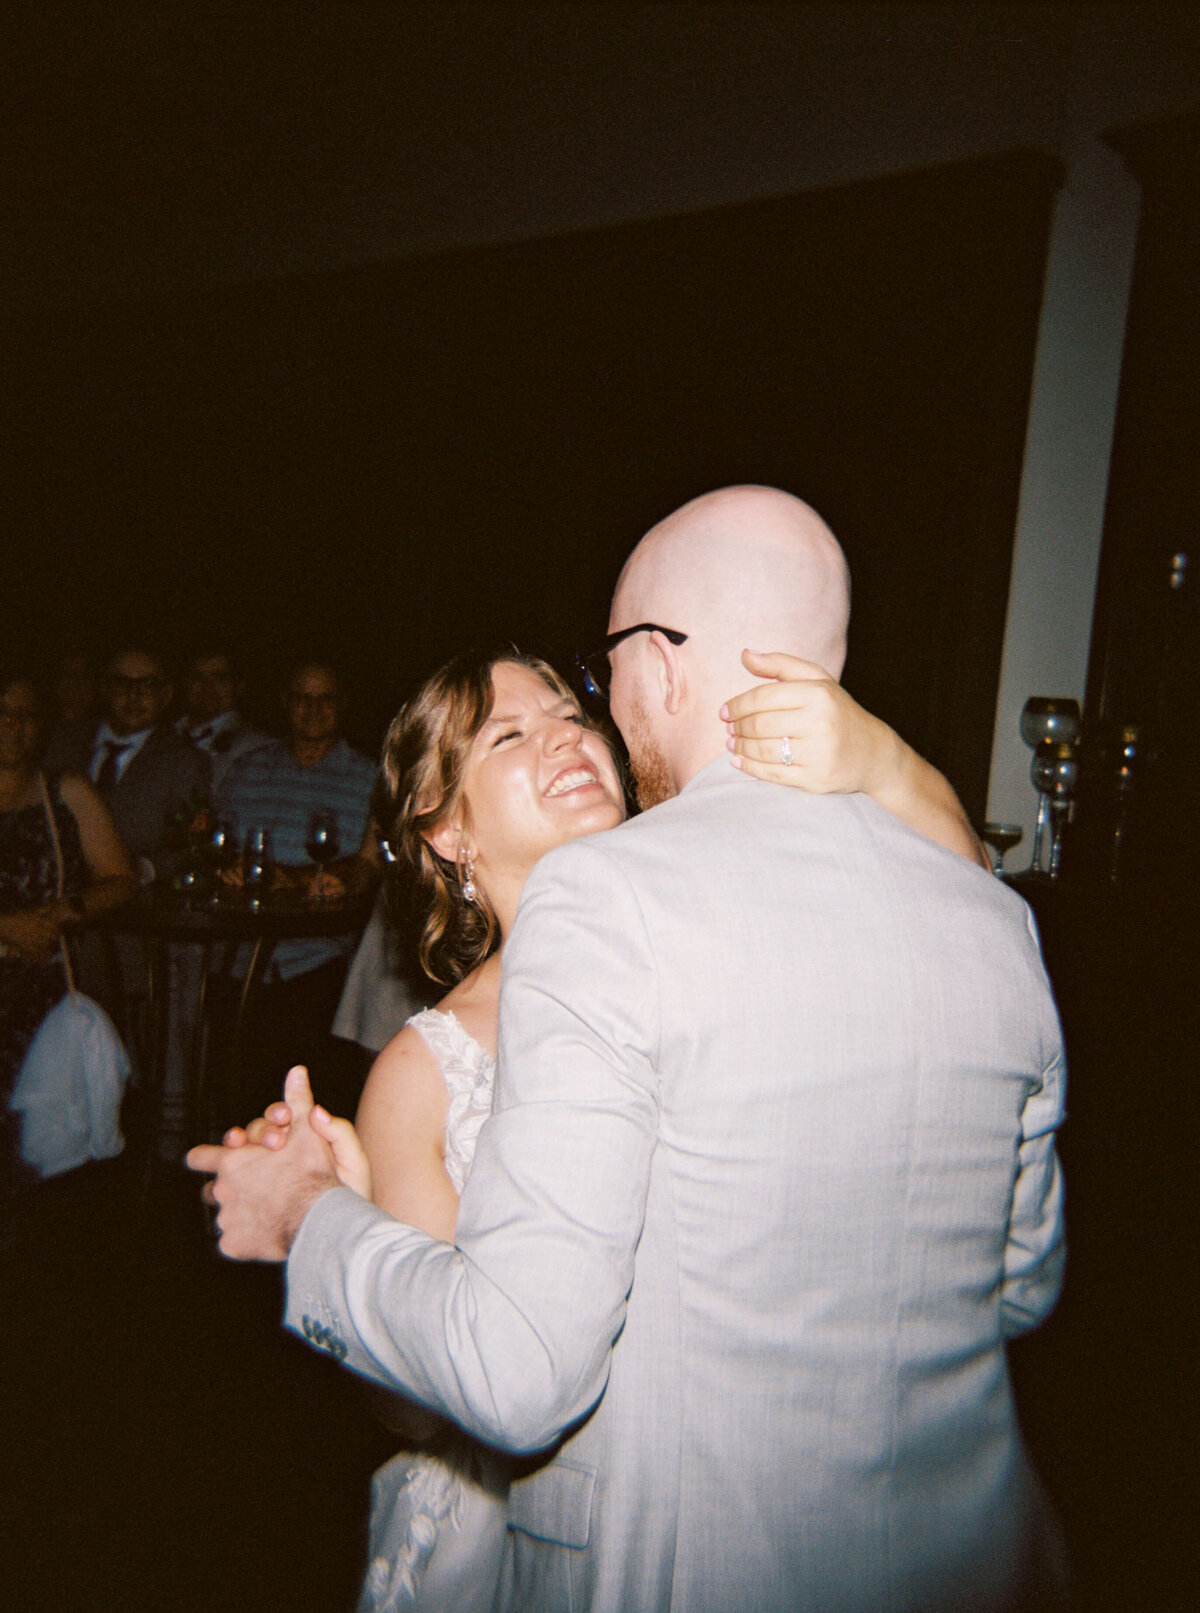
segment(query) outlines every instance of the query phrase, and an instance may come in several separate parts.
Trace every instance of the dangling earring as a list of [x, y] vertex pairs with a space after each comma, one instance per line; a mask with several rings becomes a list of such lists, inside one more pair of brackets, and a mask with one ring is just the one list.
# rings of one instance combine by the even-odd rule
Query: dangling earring
[[469, 853], [463, 847], [460, 852], [460, 856], [465, 867], [465, 876], [461, 884], [461, 893], [465, 902], [472, 904], [476, 902], [477, 894], [473, 878], [474, 868], [474, 863]]

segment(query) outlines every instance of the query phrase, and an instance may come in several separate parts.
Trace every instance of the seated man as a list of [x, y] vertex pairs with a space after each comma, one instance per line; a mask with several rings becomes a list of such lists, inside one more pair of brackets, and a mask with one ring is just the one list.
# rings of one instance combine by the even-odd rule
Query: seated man
[[124, 842], [141, 869], [144, 882], [169, 873], [173, 856], [174, 821], [185, 804], [203, 804], [208, 798], [210, 775], [208, 760], [164, 720], [173, 692], [160, 658], [144, 648], [130, 647], [120, 650], [110, 659], [102, 686], [104, 717], [75, 757], [64, 759], [64, 765], [86, 772], [106, 802]]
[[175, 723], [175, 730], [209, 758], [214, 794], [220, 787], [229, 768], [244, 755], [269, 743], [270, 736], [244, 722], [237, 709], [244, 688], [234, 656], [219, 644], [200, 648], [189, 660], [182, 683], [185, 710]]
[[[276, 864], [275, 885], [331, 896], [369, 894], [378, 879], [379, 850], [367, 827], [375, 767], [340, 736], [343, 703], [336, 671], [319, 661], [297, 664], [287, 681], [284, 696], [287, 736], [247, 753], [230, 767], [216, 795], [217, 814], [234, 820], [243, 837], [257, 824], [271, 830]], [[314, 1069], [314, 1082], [326, 1101], [346, 1112], [355, 1102], [365, 1060], [329, 1034], [356, 936], [347, 933], [282, 940], [273, 949], [262, 985], [255, 991], [241, 1044], [254, 1066], [237, 1072], [252, 1103], [278, 1093], [286, 1069], [301, 1058]], [[306, 850], [311, 819], [318, 812], [333, 813], [337, 844], [344, 854], [323, 868], [314, 866]], [[233, 975], [243, 980], [250, 966], [250, 949], [243, 946], [234, 962]]]
[[[209, 760], [176, 731], [166, 715], [174, 692], [159, 656], [144, 647], [129, 646], [112, 655], [100, 688], [104, 715], [89, 737], [76, 743], [75, 755], [63, 754], [60, 764], [87, 773], [103, 799], [144, 883], [170, 878], [180, 854], [181, 820], [188, 810], [205, 806], [209, 792]], [[129, 936], [117, 936], [110, 954], [98, 936], [88, 935], [80, 945], [81, 983], [111, 1009], [135, 1055], [135, 1082], [141, 1082], [157, 1032], [149, 1006], [151, 1002], [149, 958], [144, 944]], [[185, 1133], [186, 1057], [202, 973], [198, 948], [173, 944], [169, 950], [167, 989], [171, 1006], [161, 1073], [161, 1109], [156, 1118], [159, 1146], [173, 1158]]]

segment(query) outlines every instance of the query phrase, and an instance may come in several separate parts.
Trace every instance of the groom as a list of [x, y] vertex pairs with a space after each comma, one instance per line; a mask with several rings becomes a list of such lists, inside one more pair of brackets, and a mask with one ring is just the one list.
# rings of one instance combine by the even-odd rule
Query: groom
[[194, 1167], [217, 1170], [223, 1249], [242, 1258], [288, 1258], [288, 1323], [359, 1371], [407, 1391], [505, 1450], [557, 1454], [511, 1493], [507, 1602], [512, 1608], [706, 1613], [1014, 1608], [1035, 1586], [1039, 1507], [1016, 1427], [1003, 1341], [1042, 1320], [1056, 1299], [1062, 1264], [1061, 1193], [1053, 1136], [1063, 1114], [1059, 1029], [1026, 909], [1000, 882], [911, 832], [865, 797], [761, 791], [729, 766], [718, 709], [748, 643], [774, 643], [840, 674], [848, 613], [846, 566], [833, 536], [810, 508], [773, 489], [734, 487], [694, 500], [643, 538], [619, 578], [610, 619], [612, 706], [651, 811], [613, 831], [552, 851], [529, 877], [505, 958], [496, 1113], [483, 1129], [451, 1248], [395, 1222], [335, 1181], [325, 1146], [301, 1115], [284, 1149], [194, 1150]]

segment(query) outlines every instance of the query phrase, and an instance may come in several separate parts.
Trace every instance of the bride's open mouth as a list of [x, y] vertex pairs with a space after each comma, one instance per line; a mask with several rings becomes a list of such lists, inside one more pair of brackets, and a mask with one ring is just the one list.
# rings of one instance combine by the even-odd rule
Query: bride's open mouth
[[600, 783], [597, 771], [590, 766], [573, 766], [556, 776], [544, 793], [548, 797], [556, 797], [585, 786], [596, 785]]

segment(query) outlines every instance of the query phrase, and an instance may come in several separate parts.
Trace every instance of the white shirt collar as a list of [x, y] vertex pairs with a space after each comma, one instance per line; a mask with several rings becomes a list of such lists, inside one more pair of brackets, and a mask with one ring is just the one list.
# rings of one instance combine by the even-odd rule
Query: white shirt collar
[[106, 746], [110, 744], [124, 747], [116, 759], [118, 780], [154, 730], [150, 727], [132, 734], [117, 735], [105, 719], [100, 725], [94, 740], [90, 770], [90, 775], [94, 782], [105, 755]]
[[201, 748], [207, 748], [218, 735], [233, 727], [238, 721], [237, 710], [231, 709], [206, 722], [190, 723], [186, 715], [180, 718], [176, 724], [176, 730], [196, 743], [201, 743], [195, 736], [202, 734], [206, 735]]

